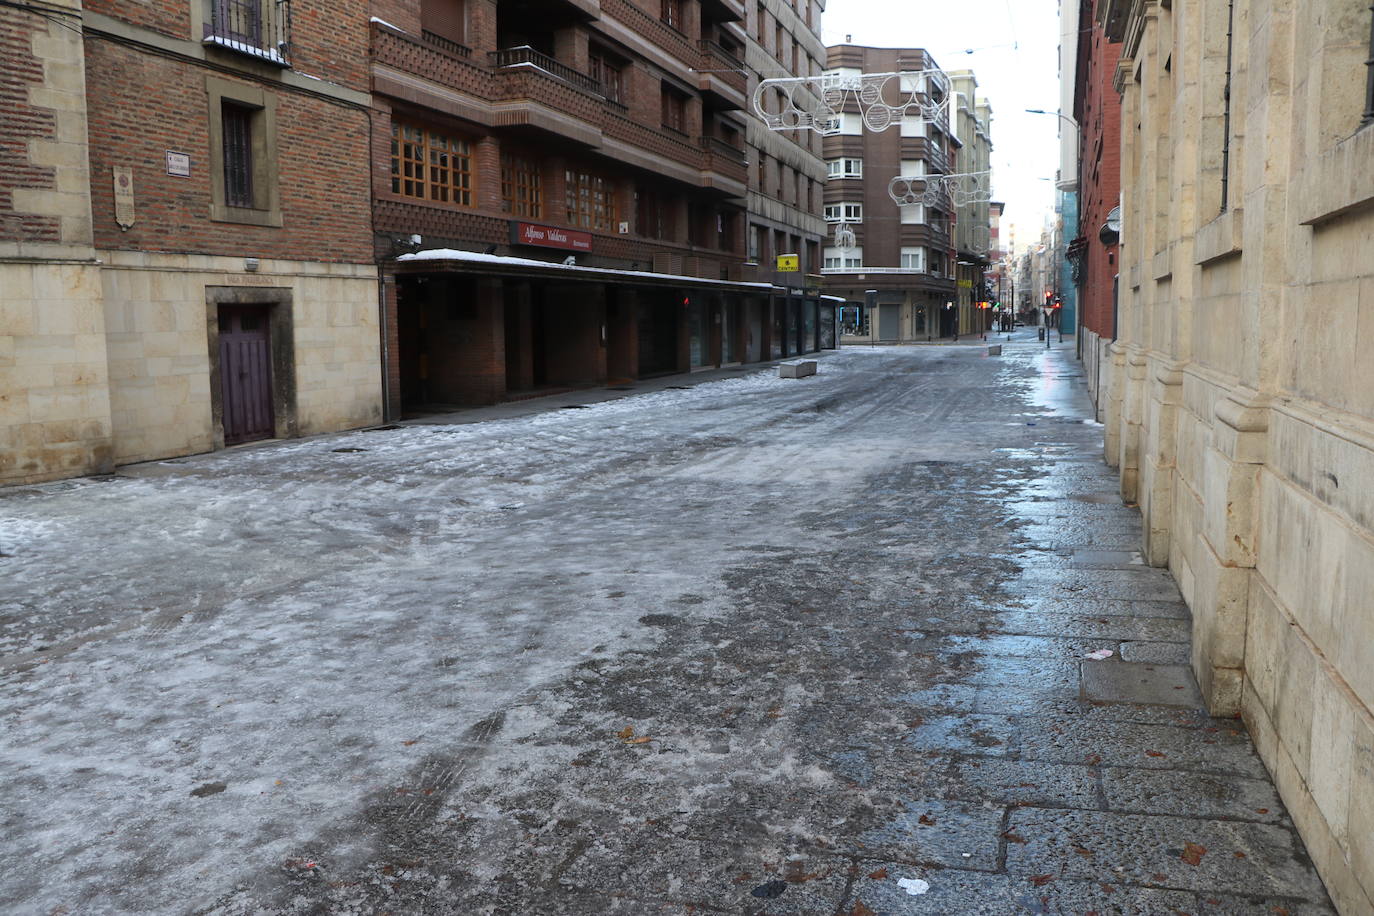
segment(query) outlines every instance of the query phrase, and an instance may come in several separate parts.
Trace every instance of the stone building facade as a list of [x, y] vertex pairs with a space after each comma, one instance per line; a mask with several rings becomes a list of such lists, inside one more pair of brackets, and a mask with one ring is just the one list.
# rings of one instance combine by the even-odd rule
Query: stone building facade
[[330, 4], [330, 16], [288, 18], [288, 4], [95, 1], [63, 18], [6, 8], [3, 35], [22, 67], [3, 86], [3, 117], [13, 120], [17, 139], [3, 147], [6, 188], [0, 195], [0, 274], [5, 320], [0, 322], [0, 482], [21, 482], [107, 471], [117, 464], [194, 453], [252, 439], [300, 435], [365, 425], [381, 419], [377, 283], [369, 230], [366, 8], [341, 0]]
[[[827, 241], [822, 264], [826, 292], [850, 302], [855, 320], [845, 328], [846, 338], [858, 342], [911, 342], [953, 336], [960, 328], [955, 279], [956, 261], [952, 231], [955, 211], [948, 194], [941, 192], [938, 205], [897, 205], [889, 194], [889, 182], [898, 176], [943, 175], [954, 171], [957, 142], [948, 117], [930, 123], [913, 113], [884, 131], [866, 130], [853, 98], [846, 102], [839, 133], [824, 138], [823, 150], [830, 175], [824, 190], [826, 220], [851, 227], [856, 244], [848, 249]], [[841, 45], [828, 48], [828, 70], [850, 75], [939, 69], [933, 59], [922, 49], [896, 49]], [[907, 92], [918, 87], [898, 87]]]
[[1242, 714], [1339, 909], [1348, 914], [1374, 912], [1374, 331], [1374, 79], [1369, 72], [1374, 28], [1369, 0], [1215, 0], [1186, 4], [1139, 0], [1110, 0], [1095, 10], [1111, 41], [1121, 41], [1123, 223], [1118, 339], [1110, 349], [1106, 430], [1107, 459], [1120, 468], [1122, 497], [1142, 507], [1147, 561], [1171, 567], [1194, 616], [1194, 670], [1213, 713]]

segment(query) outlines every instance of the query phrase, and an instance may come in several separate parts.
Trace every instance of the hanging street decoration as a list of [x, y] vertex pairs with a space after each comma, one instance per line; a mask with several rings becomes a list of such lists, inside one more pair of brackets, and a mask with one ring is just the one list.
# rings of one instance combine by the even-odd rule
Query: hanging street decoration
[[[948, 76], [942, 71], [933, 69], [870, 74], [854, 74], [834, 71], [812, 76], [764, 79], [760, 82], [753, 95], [754, 112], [772, 130], [813, 130], [825, 135], [838, 134], [841, 129], [841, 113], [848, 103], [856, 102], [863, 127], [873, 131], [882, 131], [908, 116], [918, 116], [926, 121], [947, 123], [947, 104], [950, 96]], [[775, 95], [780, 100], [778, 112], [770, 112], [767, 105]]]

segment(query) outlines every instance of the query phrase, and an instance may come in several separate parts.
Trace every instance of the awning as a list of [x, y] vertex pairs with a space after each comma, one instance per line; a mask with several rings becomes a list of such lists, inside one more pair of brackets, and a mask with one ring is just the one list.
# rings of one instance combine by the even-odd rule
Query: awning
[[396, 272], [402, 274], [448, 272], [479, 276], [516, 277], [536, 279], [595, 282], [614, 282], [637, 286], [688, 287], [763, 295], [785, 292], [784, 288], [765, 282], [733, 281], [641, 271], [583, 266], [575, 263], [562, 263], [454, 249], [433, 249], [402, 255], [395, 259]]

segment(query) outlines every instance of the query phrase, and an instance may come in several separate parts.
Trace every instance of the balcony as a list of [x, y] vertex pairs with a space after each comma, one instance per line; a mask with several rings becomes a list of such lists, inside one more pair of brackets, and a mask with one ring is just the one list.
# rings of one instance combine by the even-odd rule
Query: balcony
[[204, 45], [224, 49], [280, 67], [289, 67], [291, 26], [290, 0], [210, 0], [210, 21], [205, 24]]
[[745, 108], [747, 83], [744, 64], [736, 55], [715, 41], [703, 38], [698, 44], [702, 59], [698, 67], [698, 88], [703, 94], [703, 101], [719, 109], [738, 110]]
[[467, 46], [428, 30], [422, 30], [422, 36], [426, 43], [446, 53], [462, 59], [470, 59], [472, 52]]
[[603, 96], [602, 85], [590, 76], [582, 73], [527, 45], [489, 52], [490, 65], [495, 69], [533, 68], [555, 77], [585, 92], [598, 96]]
[[743, 196], [747, 190], [747, 169], [744, 151], [718, 138], [706, 136], [699, 138], [699, 144], [703, 152], [702, 163], [703, 186], [712, 189], [717, 190], [729, 196]]
[[742, 0], [702, 0], [701, 7], [702, 18], [721, 22], [742, 21], [746, 18]]
[[600, 146], [602, 141], [601, 123], [604, 104], [603, 88], [598, 81], [526, 45], [488, 52], [494, 79], [493, 93], [496, 112], [495, 126], [521, 128], [547, 133], [591, 147]]

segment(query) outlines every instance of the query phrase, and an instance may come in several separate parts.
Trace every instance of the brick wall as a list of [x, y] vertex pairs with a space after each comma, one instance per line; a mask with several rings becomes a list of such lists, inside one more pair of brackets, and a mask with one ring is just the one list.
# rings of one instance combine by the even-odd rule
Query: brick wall
[[59, 241], [59, 219], [55, 216], [15, 212], [13, 193], [15, 187], [46, 190], [55, 188], [56, 172], [53, 167], [34, 164], [30, 158], [30, 140], [56, 138], [56, 119], [52, 110], [34, 106], [30, 101], [30, 89], [44, 82], [43, 64], [31, 51], [34, 34], [47, 32], [47, 24], [32, 13], [0, 6], [0, 58], [6, 62], [0, 70], [0, 174], [5, 175], [0, 187], [0, 241]]
[[[368, 182], [368, 118], [363, 111], [264, 82], [277, 99], [277, 167], [283, 224], [280, 228], [212, 221], [209, 110], [203, 68], [91, 37], [87, 44], [88, 94], [91, 147], [91, 182], [97, 247], [168, 252], [268, 256], [308, 260], [365, 262], [372, 260]], [[115, 224], [111, 178], [112, 166], [133, 167], [136, 222], [126, 233]], [[177, 178], [166, 174], [165, 154], [169, 149], [191, 155], [191, 177]]]
[[1088, 30], [1082, 33], [1087, 53], [1080, 53], [1076, 97], [1076, 118], [1081, 126], [1080, 234], [1087, 240], [1082, 289], [1079, 305], [1081, 326], [1107, 339], [1113, 338], [1113, 280], [1119, 268], [1118, 246], [1103, 246], [1098, 235], [1110, 212], [1119, 203], [1121, 146], [1120, 140], [1121, 98], [1113, 87], [1113, 79], [1121, 51], [1121, 44], [1108, 41], [1101, 27], [1092, 22], [1090, 5], [1084, 5], [1087, 10], [1081, 27]]

